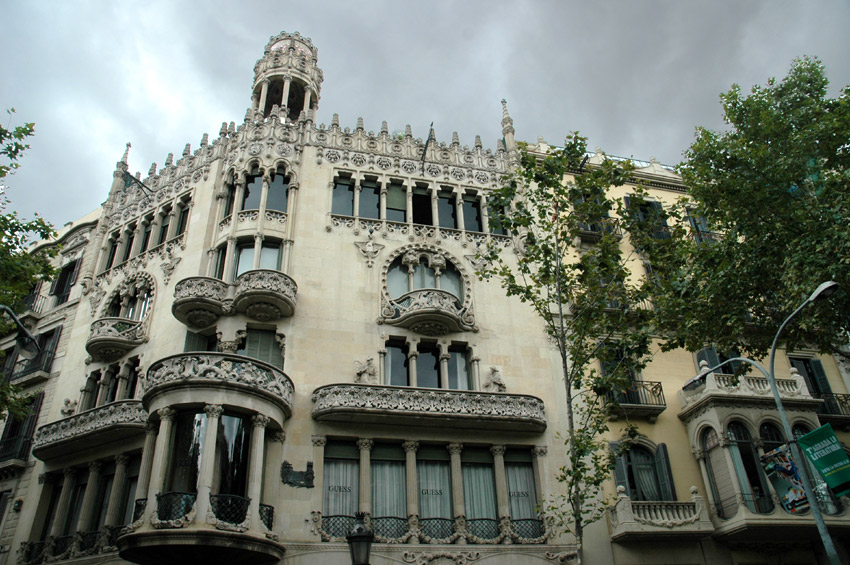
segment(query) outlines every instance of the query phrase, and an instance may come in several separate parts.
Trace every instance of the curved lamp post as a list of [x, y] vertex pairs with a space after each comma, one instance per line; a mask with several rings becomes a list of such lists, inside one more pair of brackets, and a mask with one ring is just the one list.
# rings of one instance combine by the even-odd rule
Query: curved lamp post
[[0, 312], [6, 312], [18, 328], [18, 334], [16, 341], [19, 351], [19, 355], [25, 359], [33, 359], [41, 350], [36, 339], [21, 322], [12, 309], [5, 305], [0, 304]]
[[757, 368], [768, 380], [792, 455], [797, 462], [801, 480], [826, 553], [830, 564], [837, 565], [841, 563], [813, 492], [810, 478], [804, 461], [804, 457], [795, 439], [776, 384], [774, 371], [775, 363], [775, 355], [781, 333], [793, 318], [808, 305], [817, 300], [829, 297], [838, 289], [838, 283], [830, 281], [820, 284], [817, 288], [781, 325], [774, 338], [769, 355], [769, 371], [756, 361], [748, 358], [738, 357], [726, 361], [705, 372], [712, 372], [722, 366], [736, 361], [745, 362]]

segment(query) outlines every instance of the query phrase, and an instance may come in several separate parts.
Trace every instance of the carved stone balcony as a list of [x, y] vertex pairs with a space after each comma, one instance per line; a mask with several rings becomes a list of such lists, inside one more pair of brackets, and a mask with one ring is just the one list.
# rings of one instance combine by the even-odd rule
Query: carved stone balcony
[[94, 445], [102, 446], [115, 442], [130, 442], [144, 434], [144, 427], [148, 416], [140, 400], [124, 400], [103, 405], [42, 426], [37, 430], [33, 440], [33, 455], [44, 461], [48, 461], [87, 450]]
[[[240, 396], [247, 397], [244, 404], [282, 423], [291, 413], [293, 401], [294, 386], [288, 376], [280, 370], [264, 362], [243, 356], [220, 353], [185, 353], [164, 358], [152, 364], [147, 373], [143, 402], [149, 410], [158, 398], [167, 397], [161, 404], [166, 405], [170, 403], [167, 398], [171, 393], [177, 398], [184, 399], [188, 393], [199, 402], [204, 402], [208, 397], [212, 403], [225, 389], [230, 395], [229, 403], [240, 405]], [[263, 400], [269, 408], [258, 405]]]
[[[722, 406], [746, 404], [752, 407], [773, 408], [775, 405], [770, 386], [766, 378], [749, 374], [740, 376], [705, 372], [687, 382], [679, 392], [682, 408], [678, 418], [687, 422], [707, 406]], [[819, 409], [823, 401], [814, 397], [810, 394], [802, 376], [793, 374], [791, 378], [777, 378], [775, 382], [786, 409], [793, 410], [814, 411]]]
[[90, 334], [86, 343], [86, 350], [95, 360], [110, 361], [116, 359], [141, 344], [147, 341], [146, 328], [143, 322], [124, 318], [108, 317], [95, 320], [91, 325]]
[[713, 533], [714, 527], [709, 517], [704, 499], [698, 495], [696, 487], [691, 487], [691, 499], [686, 502], [660, 501], [633, 501], [626, 495], [624, 487], [618, 486], [618, 498], [615, 506], [609, 509], [609, 519], [611, 526], [611, 539], [618, 542], [672, 538], [681, 539], [707, 537]]
[[425, 335], [442, 335], [452, 332], [475, 330], [475, 320], [470, 301], [462, 302], [452, 293], [438, 289], [420, 289], [406, 293], [398, 298], [390, 299], [385, 297], [380, 321], [392, 325], [404, 327]]
[[220, 280], [206, 277], [192, 277], [179, 281], [175, 286], [174, 296], [175, 300], [172, 305], [172, 314], [180, 321], [190, 327], [202, 328], [214, 324], [225, 311], [225, 302], [228, 292], [228, 284]]
[[249, 271], [239, 276], [235, 282], [235, 290], [233, 307], [238, 312], [243, 312], [251, 318], [261, 321], [270, 321], [290, 316], [295, 312], [297, 286], [293, 279], [279, 271], [262, 269]]
[[312, 397], [314, 403], [313, 418], [318, 421], [362, 422], [379, 424], [428, 426], [441, 425], [447, 427], [486, 430], [504, 430], [530, 432], [539, 432], [545, 430], [547, 425], [543, 401], [535, 396], [513, 394], [356, 384], [338, 384], [320, 387], [315, 390]]
[[260, 321], [271, 321], [290, 316], [294, 313], [296, 303], [297, 285], [290, 277], [280, 271], [259, 269], [245, 272], [232, 283], [226, 283], [220, 280], [206, 277], [192, 277], [182, 280], [176, 284], [172, 312], [175, 317], [188, 326], [196, 328], [204, 328], [216, 323], [221, 316], [238, 312]]

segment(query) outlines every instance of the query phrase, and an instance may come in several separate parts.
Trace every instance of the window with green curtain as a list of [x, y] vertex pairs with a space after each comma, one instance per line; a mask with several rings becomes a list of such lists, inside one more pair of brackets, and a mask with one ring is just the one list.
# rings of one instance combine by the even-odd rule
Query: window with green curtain
[[274, 330], [267, 330], [253, 329], [249, 328], [246, 332], [246, 336], [244, 340], [241, 348], [237, 350], [238, 354], [265, 362], [279, 369], [283, 370], [283, 358], [280, 347], [277, 343], [275, 338], [276, 334]]

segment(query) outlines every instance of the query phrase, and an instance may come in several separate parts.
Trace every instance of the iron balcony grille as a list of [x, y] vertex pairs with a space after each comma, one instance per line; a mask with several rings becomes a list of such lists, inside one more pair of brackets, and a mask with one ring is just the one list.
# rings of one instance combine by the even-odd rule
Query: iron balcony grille
[[515, 534], [521, 538], [532, 539], [541, 538], [545, 533], [545, 528], [543, 520], [537, 519], [511, 519], [511, 526]]
[[420, 526], [424, 535], [434, 539], [446, 539], [452, 537], [453, 531], [454, 519], [448, 518], [426, 518], [420, 520]]
[[210, 506], [215, 516], [219, 521], [236, 525], [243, 523], [246, 517], [248, 508], [250, 504], [250, 498], [235, 495], [223, 494], [210, 494]]
[[27, 545], [24, 551], [24, 560], [27, 565], [38, 565], [43, 563], [45, 557], [46, 541], [40, 541], [38, 542], [33, 542]]
[[477, 519], [468, 519], [466, 520], [469, 532], [476, 537], [487, 540], [498, 538], [500, 536], [499, 521], [495, 519], [481, 518]]
[[400, 517], [377, 517], [372, 519], [372, 525], [375, 535], [389, 539], [400, 539], [406, 534], [408, 519]]
[[265, 526], [268, 530], [272, 530], [274, 525], [274, 507], [270, 505], [260, 504], [259, 509], [260, 519]]
[[609, 398], [618, 404], [623, 405], [657, 406], [662, 407], [666, 406], [666, 401], [663, 393], [663, 389], [660, 382], [652, 381], [633, 381], [627, 390], [615, 392], [610, 394]]
[[97, 543], [100, 532], [96, 530], [94, 531], [80, 533], [80, 538], [78, 544], [79, 545], [78, 550], [82, 552], [95, 548]]
[[194, 504], [196, 497], [196, 493], [178, 492], [165, 493], [157, 494], [157, 513], [158, 519], [162, 521], [179, 520], [188, 514]]
[[840, 416], [850, 416], [850, 394], [816, 393], [811, 396], [824, 400], [824, 402], [818, 410], [818, 414]]
[[57, 537], [54, 542], [53, 549], [53, 557], [59, 557], [70, 551], [72, 543], [74, 539], [74, 535], [69, 535], [65, 536]]
[[19, 360], [13, 367], [9, 376], [12, 382], [39, 371], [49, 373], [54, 357], [54, 350], [52, 349], [42, 349], [34, 358], [27, 360]]
[[350, 533], [356, 522], [355, 516], [340, 515], [322, 516], [322, 528], [330, 537], [344, 537]]

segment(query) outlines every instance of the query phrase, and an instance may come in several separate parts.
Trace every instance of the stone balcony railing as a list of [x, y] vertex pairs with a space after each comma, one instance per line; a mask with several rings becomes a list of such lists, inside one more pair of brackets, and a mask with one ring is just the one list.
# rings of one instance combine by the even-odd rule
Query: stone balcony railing
[[311, 396], [314, 403], [312, 417], [318, 421], [364, 422], [403, 425], [444, 425], [448, 427], [487, 430], [505, 430], [531, 432], [545, 431], [547, 425], [543, 401], [537, 397], [526, 395], [472, 391], [431, 389], [361, 384], [337, 384], [318, 387]]
[[86, 350], [95, 360], [106, 361], [111, 361], [121, 356], [127, 352], [147, 341], [146, 324], [142, 321], [116, 317], [107, 317], [96, 320], [91, 324], [90, 333], [86, 343]]
[[690, 488], [691, 498], [687, 502], [664, 501], [632, 501], [627, 495], [623, 486], [618, 486], [618, 498], [615, 506], [609, 509], [609, 518], [612, 530], [611, 537], [613, 541], [640, 540], [647, 540], [655, 538], [668, 538], [707, 537], [715, 530], [709, 517], [704, 499], [698, 495], [696, 487]]
[[124, 400], [103, 405], [42, 426], [34, 434], [32, 451], [34, 456], [45, 461], [86, 450], [93, 445], [101, 446], [114, 442], [127, 442], [143, 435], [145, 423], [148, 416], [140, 400]]
[[471, 303], [461, 301], [452, 293], [438, 289], [419, 289], [407, 293], [397, 298], [383, 297], [383, 304], [380, 321], [387, 324], [404, 327], [425, 335], [444, 335], [451, 332], [475, 330], [475, 320]]
[[[696, 413], [705, 405], [711, 403], [735, 403], [746, 402], [753, 405], [775, 406], [770, 384], [765, 377], [748, 374], [741, 376], [707, 372], [707, 364], [702, 373], [689, 381], [679, 392], [682, 408], [678, 418], [688, 420], [691, 415]], [[811, 395], [802, 376], [793, 372], [790, 378], [776, 378], [776, 385], [784, 404], [790, 407], [811, 410], [817, 409], [823, 401]]]
[[191, 277], [180, 281], [175, 285], [174, 300], [171, 313], [179, 320], [190, 327], [200, 328], [207, 327], [217, 322], [220, 317], [238, 312], [260, 321], [271, 321], [290, 316], [294, 313], [296, 303], [297, 285], [290, 277], [283, 273], [275, 270], [258, 269], [245, 272], [232, 283], [226, 283], [220, 280], [207, 277]]
[[264, 362], [243, 356], [220, 353], [187, 353], [166, 357], [152, 364], [148, 370], [144, 384], [145, 392], [145, 403], [150, 398], [168, 390], [188, 387], [193, 389], [226, 387], [234, 391], [243, 390], [253, 395], [260, 395], [281, 409], [287, 417], [291, 414], [294, 390], [292, 382], [284, 372]]

